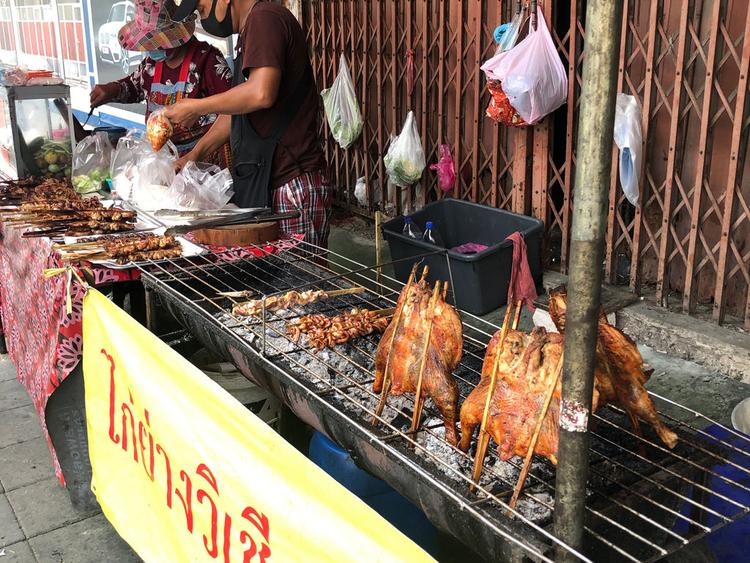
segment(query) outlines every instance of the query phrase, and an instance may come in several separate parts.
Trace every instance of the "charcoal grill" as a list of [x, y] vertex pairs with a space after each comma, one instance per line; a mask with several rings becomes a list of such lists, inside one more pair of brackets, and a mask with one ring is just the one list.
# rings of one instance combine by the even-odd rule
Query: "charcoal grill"
[[[413, 397], [389, 397], [388, 406], [372, 426], [378, 396], [372, 391], [374, 356], [379, 336], [373, 335], [317, 353], [303, 338], [295, 343], [285, 332], [287, 322], [312, 312], [334, 314], [357, 306], [383, 310], [394, 305], [403, 284], [385, 275], [381, 284], [373, 282], [373, 269], [330, 251], [326, 265], [320, 265], [320, 249], [306, 243], [284, 242], [257, 248], [260, 258], [223, 253], [141, 264], [144, 284], [204, 346], [235, 364], [246, 377], [276, 394], [298, 417], [348, 450], [357, 464], [381, 478], [419, 506], [436, 526], [451, 534], [488, 559], [550, 561], [557, 547], [585, 561], [652, 561], [689, 547], [692, 543], [747, 514], [750, 490], [750, 439], [678, 403], [651, 393], [662, 417], [680, 437], [676, 449], [668, 450], [645, 423], [643, 437], [633, 433], [624, 411], [609, 405], [593, 416], [584, 549], [580, 553], [561, 543], [552, 532], [555, 468], [544, 459], [535, 459], [516, 509], [511, 510], [507, 503], [521, 468], [520, 458], [502, 462], [491, 447], [478, 488], [470, 489], [473, 448], [467, 455], [445, 441], [442, 422], [429, 399], [418, 435], [409, 434]], [[243, 299], [222, 298], [219, 293], [247, 290], [257, 297], [305, 289], [333, 290], [362, 285], [368, 292], [334, 298], [290, 311], [266, 312], [259, 319], [232, 316], [232, 306]], [[485, 345], [498, 327], [463, 312], [464, 355], [455, 373], [463, 402], [479, 380]], [[735, 473], [730, 476], [717, 467], [730, 467]], [[719, 438], [707, 430], [720, 428]]]

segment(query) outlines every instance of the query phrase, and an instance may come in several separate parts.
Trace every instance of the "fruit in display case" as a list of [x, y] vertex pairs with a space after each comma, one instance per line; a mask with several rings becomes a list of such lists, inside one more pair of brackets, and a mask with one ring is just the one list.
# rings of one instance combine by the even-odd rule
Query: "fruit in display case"
[[70, 177], [72, 173], [71, 162], [72, 153], [71, 146], [69, 141], [53, 141], [39, 137], [29, 143], [29, 148], [34, 157], [34, 163], [41, 175], [49, 175], [60, 178], [65, 177]]

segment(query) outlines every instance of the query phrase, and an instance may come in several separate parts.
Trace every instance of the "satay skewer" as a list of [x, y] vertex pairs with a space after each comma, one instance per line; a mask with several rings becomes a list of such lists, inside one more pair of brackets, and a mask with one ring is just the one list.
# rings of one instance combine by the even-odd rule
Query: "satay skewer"
[[[354, 287], [352, 288], [348, 288], [329, 291], [323, 290], [327, 296], [327, 298], [331, 298], [348, 295], [361, 293], [367, 290], [363, 287]], [[217, 295], [230, 298], [238, 298], [249, 297], [257, 294], [257, 291], [251, 290], [242, 290], [244, 291], [228, 292], [218, 292]]]
[[425, 366], [426, 366], [426, 357], [429, 350], [429, 346], [434, 323], [435, 309], [440, 291], [440, 281], [436, 281], [434, 286], [433, 293], [428, 305], [427, 319], [428, 325], [421, 356], [419, 372], [416, 389], [416, 396], [410, 433], [413, 439], [416, 439], [416, 433], [419, 427], [424, 403], [422, 396], [422, 390]]
[[[513, 494], [509, 504], [510, 509], [514, 509], [518, 500], [521, 491], [525, 483], [543, 424], [549, 410], [553, 396], [561, 375], [563, 364], [563, 355], [562, 352], [555, 368], [555, 374], [546, 393], [541, 411], [538, 416], [534, 432], [530, 441], [521, 472], [515, 486]], [[544, 368], [543, 365], [540, 369], [540, 379], [543, 379], [543, 373], [541, 372]]]

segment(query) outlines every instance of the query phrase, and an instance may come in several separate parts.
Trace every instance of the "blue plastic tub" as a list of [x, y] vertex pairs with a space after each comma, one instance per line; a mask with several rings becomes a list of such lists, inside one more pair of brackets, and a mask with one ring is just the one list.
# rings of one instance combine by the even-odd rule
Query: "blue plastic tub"
[[309, 458], [342, 485], [361, 499], [403, 533], [429, 553], [436, 557], [438, 550], [438, 533], [421, 510], [393, 489], [388, 484], [357, 467], [350, 455], [320, 432], [315, 432], [311, 440], [309, 450]]

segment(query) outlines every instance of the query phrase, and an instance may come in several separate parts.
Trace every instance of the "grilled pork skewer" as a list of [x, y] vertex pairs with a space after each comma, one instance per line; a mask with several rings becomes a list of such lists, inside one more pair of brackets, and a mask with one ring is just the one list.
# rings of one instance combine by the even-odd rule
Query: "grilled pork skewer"
[[[301, 306], [308, 305], [317, 301], [325, 299], [364, 292], [365, 288], [360, 287], [331, 291], [313, 290], [309, 290], [301, 292], [291, 291], [283, 295], [272, 296], [265, 298], [265, 307], [267, 311], [275, 311], [287, 309], [297, 306]], [[262, 314], [263, 308], [263, 299], [257, 299], [235, 305], [232, 310], [233, 314], [241, 316], [258, 316]], [[246, 296], [246, 292], [226, 292], [219, 294], [227, 297], [242, 296]]]
[[299, 341], [301, 334], [306, 334], [310, 345], [317, 350], [321, 350], [326, 347], [332, 348], [336, 345], [345, 343], [352, 339], [378, 332], [382, 333], [390, 323], [390, 318], [379, 311], [375, 311], [355, 308], [346, 313], [332, 317], [318, 314], [301, 317], [287, 326], [287, 331], [295, 343]]

